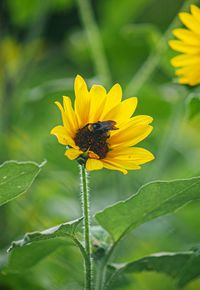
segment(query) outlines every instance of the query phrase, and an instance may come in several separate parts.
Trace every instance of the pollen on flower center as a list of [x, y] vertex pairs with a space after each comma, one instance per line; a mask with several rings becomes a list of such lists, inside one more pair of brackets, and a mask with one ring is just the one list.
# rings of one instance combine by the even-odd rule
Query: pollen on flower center
[[83, 152], [90, 151], [94, 152], [100, 159], [106, 158], [105, 157], [109, 150], [109, 146], [108, 145], [107, 140], [109, 137], [109, 132], [110, 130], [114, 130], [118, 129], [115, 126], [116, 122], [112, 121], [107, 121], [94, 123], [90, 123], [83, 127], [83, 128], [79, 129], [74, 139], [74, 140], [76, 144]]

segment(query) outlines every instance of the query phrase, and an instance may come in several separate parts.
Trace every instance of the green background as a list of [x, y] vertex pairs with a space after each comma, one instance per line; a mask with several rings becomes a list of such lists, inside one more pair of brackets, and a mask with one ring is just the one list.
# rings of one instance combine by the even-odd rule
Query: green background
[[[85, 27], [80, 16], [78, 1], [68, 0], [29, 1], [25, 0], [5, 0], [0, 2], [0, 162], [12, 159], [23, 161], [32, 160], [40, 163], [47, 159], [47, 163], [27, 194], [0, 209], [0, 272], [0, 289], [29, 290], [75, 290], [83, 289], [83, 273], [82, 260], [78, 250], [67, 243], [57, 248], [55, 242], [51, 243], [52, 252], [31, 269], [17, 269], [4, 269], [7, 257], [5, 251], [12, 240], [20, 239], [25, 232], [44, 229], [81, 216], [79, 185], [79, 170], [76, 162], [69, 161], [64, 155], [65, 147], [57, 143], [55, 136], [50, 136], [50, 129], [61, 123], [60, 114], [54, 104], [54, 100], [60, 100], [63, 94], [74, 98], [73, 81], [76, 75], [81, 74], [89, 83], [101, 83], [108, 89], [116, 82], [120, 83], [125, 93], [124, 98], [137, 95], [139, 102], [136, 114], [148, 114], [154, 118], [154, 132], [140, 145], [152, 151], [156, 157], [155, 161], [143, 166], [142, 170], [129, 172], [126, 176], [114, 171], [103, 170], [90, 173], [91, 209], [93, 213], [119, 200], [127, 198], [146, 182], [159, 179], [165, 180], [198, 176], [200, 172], [199, 166], [200, 162], [200, 115], [199, 88], [190, 88], [186, 86], [179, 86], [174, 78], [174, 71], [170, 64], [170, 58], [176, 54], [168, 48], [167, 40], [173, 37], [168, 28], [183, 4], [182, 0], [104, 0], [92, 1], [92, 11], [98, 26], [108, 69], [106, 75], [99, 74], [98, 65], [98, 52], [95, 48], [99, 39], [95, 39], [95, 30], [93, 26]], [[141, 226], [125, 238], [116, 252], [115, 262], [127, 262], [155, 252], [178, 251], [188, 250], [198, 245], [200, 238], [200, 221], [199, 202], [194, 202], [177, 212]], [[175, 282], [165, 275], [156, 273], [128, 274], [121, 282], [115, 285], [113, 289], [140, 290], [177, 290]], [[194, 290], [200, 289], [200, 280], [194, 280], [183, 289]], [[175, 19], [177, 27], [182, 25]], [[88, 30], [91, 37], [88, 42]]]

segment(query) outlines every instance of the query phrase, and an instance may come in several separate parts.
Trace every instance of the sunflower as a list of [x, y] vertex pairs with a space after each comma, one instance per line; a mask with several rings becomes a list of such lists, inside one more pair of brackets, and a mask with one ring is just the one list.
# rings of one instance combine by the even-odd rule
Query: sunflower
[[175, 57], [171, 61], [172, 65], [177, 68], [176, 75], [179, 76], [179, 83], [183, 84], [187, 84], [192, 86], [200, 84], [200, 8], [194, 5], [191, 5], [191, 13], [187, 13], [185, 12], [179, 13], [179, 17], [181, 21], [186, 27], [186, 28], [177, 29], [173, 30], [173, 34], [179, 39], [177, 40], [173, 40], [169, 41], [170, 47], [176, 51], [183, 53]]
[[55, 127], [50, 132], [57, 137], [59, 143], [68, 146], [65, 155], [72, 160], [77, 159], [78, 163], [85, 164], [87, 171], [98, 170], [104, 168], [121, 171], [122, 173], [127, 174], [128, 170], [136, 170], [141, 168], [140, 165], [153, 160], [154, 156], [146, 149], [136, 147], [132, 147], [148, 136], [152, 130], [152, 126], [148, 125], [152, 122], [152, 117], [145, 115], [141, 115], [132, 117], [137, 105], [137, 98], [133, 97], [122, 101], [122, 90], [119, 84], [115, 84], [108, 93], [103, 86], [98, 85], [94, 85], [88, 90], [86, 83], [80, 75], [76, 76], [74, 84], [75, 95], [74, 110], [70, 98], [65, 96], [63, 98], [63, 107], [59, 102], [55, 102], [61, 112], [63, 124]]

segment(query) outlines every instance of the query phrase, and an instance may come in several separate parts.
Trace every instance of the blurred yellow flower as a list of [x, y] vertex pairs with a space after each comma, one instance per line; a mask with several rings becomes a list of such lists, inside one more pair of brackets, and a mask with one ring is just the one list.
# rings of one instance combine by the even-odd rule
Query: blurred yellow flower
[[152, 130], [152, 126], [148, 125], [152, 122], [152, 117], [144, 115], [132, 117], [137, 105], [137, 98], [133, 97], [126, 100], [122, 101], [122, 90], [119, 84], [115, 84], [108, 93], [103, 86], [95, 85], [89, 91], [83, 78], [78, 75], [75, 79], [74, 87], [75, 91], [75, 101], [73, 109], [70, 97], [63, 96], [63, 106], [58, 102], [55, 103], [61, 111], [63, 124], [52, 129], [51, 133], [57, 137], [59, 143], [69, 146], [65, 154], [71, 160], [76, 159], [81, 163], [85, 164], [87, 170], [98, 170], [104, 168], [121, 171], [125, 174], [130, 170], [136, 170], [141, 168], [140, 165], [153, 160], [154, 156], [150, 152], [145, 149], [136, 147], [132, 147], [148, 136]]
[[191, 5], [191, 13], [187, 13], [185, 12], [179, 13], [179, 17], [182, 22], [187, 28], [173, 30], [173, 34], [180, 40], [172, 40], [168, 42], [171, 48], [177, 51], [183, 53], [175, 57], [171, 60], [172, 65], [177, 68], [176, 75], [179, 76], [179, 83], [184, 84], [188, 84], [192, 86], [200, 84], [200, 8], [194, 5]]

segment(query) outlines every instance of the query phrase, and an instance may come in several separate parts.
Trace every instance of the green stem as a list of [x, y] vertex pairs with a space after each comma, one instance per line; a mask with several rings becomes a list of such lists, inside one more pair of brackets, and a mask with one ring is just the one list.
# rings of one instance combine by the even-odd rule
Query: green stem
[[116, 246], [118, 243], [118, 241], [112, 245], [105, 256], [99, 263], [96, 270], [97, 271], [96, 276], [96, 286], [95, 290], [103, 290], [106, 284], [105, 282], [107, 269], [107, 266], [110, 259]]
[[111, 83], [111, 77], [106, 58], [101, 38], [100, 32], [96, 23], [95, 20], [90, 2], [89, 0], [77, 0], [78, 6], [80, 13], [81, 18], [86, 32], [91, 50], [92, 55], [94, 64], [96, 68], [97, 74], [99, 75], [100, 79], [103, 83], [104, 84], [109, 86]]
[[120, 275], [121, 270], [119, 270], [121, 269], [117, 270], [112, 274], [108, 280], [105, 285], [104, 290], [106, 290], [110, 289], [110, 287], [115, 279], [116, 278]]
[[104, 288], [102, 288], [104, 284], [103, 278], [104, 276], [105, 268], [105, 264], [103, 259], [102, 261], [98, 261], [96, 265], [96, 270], [95, 285], [95, 290], [101, 290]]
[[76, 237], [72, 237], [73, 240], [75, 245], [78, 247], [84, 259], [85, 263], [89, 264], [89, 260], [86, 252], [85, 249], [82, 244]]
[[85, 168], [82, 164], [82, 166], [80, 166], [81, 178], [82, 190], [81, 194], [84, 220], [84, 235], [85, 249], [88, 259], [86, 260], [85, 258], [85, 289], [87, 290], [91, 290], [92, 288], [92, 261], [91, 254], [90, 235], [90, 219], [89, 200], [89, 193], [88, 186], [87, 173]]

